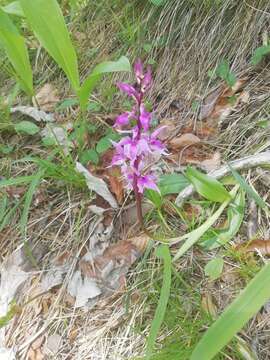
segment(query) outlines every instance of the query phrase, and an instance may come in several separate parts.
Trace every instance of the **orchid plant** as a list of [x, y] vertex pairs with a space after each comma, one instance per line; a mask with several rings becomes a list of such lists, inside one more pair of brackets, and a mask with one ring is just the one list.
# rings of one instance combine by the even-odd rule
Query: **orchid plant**
[[141, 225], [143, 224], [142, 208], [141, 203], [143, 194], [145, 189], [151, 189], [160, 192], [157, 183], [157, 177], [153, 170], [153, 164], [159, 160], [162, 155], [166, 153], [165, 145], [159, 140], [159, 136], [165, 127], [161, 127], [151, 132], [152, 113], [147, 111], [145, 104], [145, 96], [147, 92], [151, 87], [152, 83], [151, 68], [149, 66], [145, 72], [142, 60], [137, 60], [134, 66], [134, 71], [136, 79], [135, 85], [119, 82], [117, 85], [119, 89], [134, 100], [134, 105], [131, 111], [125, 112], [117, 117], [114, 126], [120, 133], [127, 134], [117, 143], [113, 142], [115, 149], [115, 153], [112, 161], [112, 165], [119, 165], [121, 168], [121, 172], [125, 180], [127, 188], [134, 191], [136, 200], [138, 220]]

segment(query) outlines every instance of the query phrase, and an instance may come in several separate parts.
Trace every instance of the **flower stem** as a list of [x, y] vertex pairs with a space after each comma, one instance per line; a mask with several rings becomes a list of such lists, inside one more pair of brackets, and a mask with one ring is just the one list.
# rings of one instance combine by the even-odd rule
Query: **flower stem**
[[139, 224], [142, 229], [143, 227], [143, 222], [142, 205], [142, 196], [138, 189], [137, 182], [137, 175], [134, 175], [134, 184], [133, 184], [135, 196], [136, 203], [137, 215]]

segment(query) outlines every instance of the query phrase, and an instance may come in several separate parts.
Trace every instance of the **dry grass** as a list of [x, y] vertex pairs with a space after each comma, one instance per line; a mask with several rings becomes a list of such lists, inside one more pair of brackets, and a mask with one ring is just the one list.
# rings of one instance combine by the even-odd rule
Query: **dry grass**
[[[206, 8], [204, 4], [193, 7], [188, 1], [171, 0], [162, 8], [147, 7], [141, 12], [142, 2], [120, 2], [115, 7], [108, 1], [94, 2], [84, 8], [71, 25], [79, 54], [81, 73], [83, 78], [95, 64], [102, 60], [128, 53], [132, 60], [138, 55], [156, 61], [154, 90], [151, 96], [157, 105], [156, 114], [162, 120], [170, 120], [179, 130], [190, 118], [196, 119], [191, 107], [193, 100], [202, 100], [217, 83], [209, 80], [206, 72], [216, 67], [221, 58], [228, 58], [238, 78], [249, 77], [245, 88], [251, 99], [230, 115], [220, 126], [219, 136], [212, 141], [211, 146], [221, 152], [223, 160], [232, 159], [264, 150], [269, 148], [269, 130], [256, 127], [258, 120], [269, 118], [270, 84], [269, 65], [252, 69], [249, 60], [254, 50], [260, 45], [268, 27], [270, 8], [268, 1], [256, 1], [255, 7], [246, 1], [225, 0], [222, 5]], [[120, 292], [113, 297], [101, 303], [90, 311], [74, 310], [66, 297], [65, 288], [68, 278], [72, 273], [72, 268], [62, 288], [45, 295], [26, 306], [9, 333], [8, 346], [18, 346], [20, 359], [26, 359], [30, 343], [38, 338], [56, 333], [61, 335], [62, 341], [58, 353], [47, 358], [56, 359], [122, 360], [142, 356], [158, 294], [156, 280], [161, 277], [160, 266], [151, 255], [143, 267], [139, 264], [133, 270], [127, 283], [127, 291]], [[203, 270], [205, 263], [216, 254], [191, 250], [177, 265], [177, 271], [195, 291], [189, 292], [181, 282], [176, 284], [172, 291], [176, 306], [185, 306], [187, 318], [181, 313], [178, 323], [172, 322], [163, 327], [158, 343], [162, 344], [175, 333], [181, 341], [182, 346], [195, 343], [200, 334], [211, 321], [202, 314], [199, 300], [201, 293], [212, 294], [215, 309], [219, 314], [256, 270], [256, 265], [251, 261], [241, 263], [228, 251], [226, 258], [226, 275], [217, 283], [207, 282]], [[45, 204], [31, 210], [28, 226], [29, 239], [35, 243], [41, 243], [49, 249], [42, 265], [45, 269], [49, 259], [63, 253], [67, 249], [76, 255], [89, 238], [89, 226], [94, 219], [87, 209], [88, 203], [87, 194], [82, 201], [80, 192], [48, 182], [44, 183], [47, 199]], [[259, 359], [265, 360], [270, 358], [268, 345], [270, 317], [268, 309], [264, 308], [249, 324], [240, 336], [253, 348]], [[63, 98], [69, 96], [69, 90], [63, 75], [41, 50], [36, 62], [36, 75], [40, 84], [53, 80], [61, 90]], [[1, 258], [13, 250], [22, 239], [16, 227], [21, 212], [17, 209], [10, 225], [1, 234]], [[38, 282], [42, 272], [38, 271], [23, 294], [23, 299], [29, 299], [38, 293]], [[22, 165], [15, 165], [3, 159], [1, 166], [2, 171], [17, 177], [22, 173]], [[111, 97], [104, 94], [104, 88], [110, 88], [114, 78], [105, 84], [97, 94], [111, 112]], [[268, 188], [251, 172], [250, 179], [268, 201]], [[269, 219], [259, 211], [259, 232], [265, 236], [269, 227]], [[240, 358], [232, 344], [219, 359], [236, 359]], [[186, 327], [191, 318], [198, 319], [197, 334]], [[32, 173], [32, 165], [24, 164], [23, 173]], [[151, 52], [145, 52], [141, 43], [151, 43]], [[245, 223], [237, 240], [246, 238]], [[178, 224], [175, 218], [169, 217], [169, 223], [177, 229]], [[172, 113], [171, 104], [176, 101], [181, 107]], [[183, 299], [176, 302], [178, 288]], [[203, 122], [195, 121], [197, 128], [204, 126]]]

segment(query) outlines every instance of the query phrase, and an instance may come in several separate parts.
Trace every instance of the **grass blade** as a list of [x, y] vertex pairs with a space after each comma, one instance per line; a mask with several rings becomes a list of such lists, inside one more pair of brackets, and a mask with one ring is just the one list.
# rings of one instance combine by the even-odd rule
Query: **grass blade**
[[71, 41], [61, 10], [56, 0], [37, 0], [33, 1], [25, 0], [20, 0], [21, 6], [26, 17], [36, 36], [42, 45], [48, 52], [63, 70], [67, 76], [74, 90], [77, 92], [79, 88], [79, 77], [77, 59], [76, 53]]
[[32, 175], [28, 176], [23, 176], [15, 178], [1, 180], [0, 183], [0, 188], [2, 187], [18, 185], [22, 184], [29, 183], [33, 180], [34, 176]]
[[17, 79], [21, 86], [24, 91], [30, 95], [33, 95], [34, 92], [33, 87], [33, 82], [31, 66], [29, 60], [28, 54], [24, 38], [20, 34], [18, 30], [8, 15], [0, 8], [0, 43], [3, 47], [14, 69]]
[[267, 204], [264, 201], [258, 194], [258, 193], [253, 190], [253, 189], [239, 173], [228, 164], [229, 167], [234, 177], [239, 184], [242, 189], [251, 197], [252, 197], [258, 206], [262, 208], [267, 208]]
[[269, 285], [270, 271], [270, 263], [267, 263], [248, 285], [207, 331], [198, 344], [192, 354], [191, 360], [211, 360], [233, 337], [259, 310], [270, 297], [270, 289]]
[[106, 61], [101, 63], [96, 66], [90, 75], [86, 78], [81, 87], [78, 94], [80, 100], [80, 104], [83, 110], [86, 110], [88, 99], [91, 93], [101, 78], [102, 74], [115, 72], [126, 71], [130, 72], [131, 68], [130, 63], [127, 57], [122, 56], [116, 61]]
[[167, 245], [161, 245], [157, 248], [156, 255], [159, 257], [163, 258], [164, 264], [163, 282], [162, 285], [159, 301], [156, 309], [154, 318], [152, 322], [150, 331], [149, 336], [147, 340], [146, 360], [150, 359], [151, 356], [154, 349], [155, 342], [160, 328], [164, 318], [170, 293], [171, 281], [171, 258], [169, 249]]
[[25, 198], [24, 205], [20, 221], [20, 226], [21, 232], [26, 238], [26, 232], [28, 216], [29, 211], [34, 193], [42, 178], [44, 174], [44, 170], [39, 170], [33, 177], [32, 175], [32, 180], [28, 189], [26, 193]]

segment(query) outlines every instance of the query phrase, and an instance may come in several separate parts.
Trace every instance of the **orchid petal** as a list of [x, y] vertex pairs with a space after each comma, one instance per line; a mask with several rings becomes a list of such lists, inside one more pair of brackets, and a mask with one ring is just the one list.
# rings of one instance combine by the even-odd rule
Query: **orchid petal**
[[120, 115], [116, 118], [115, 125], [113, 126], [120, 126], [127, 125], [129, 123], [129, 119], [130, 113], [128, 112], [126, 112]]

